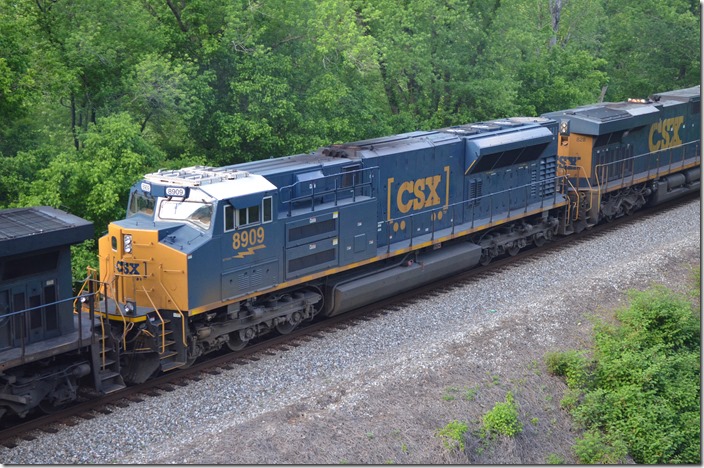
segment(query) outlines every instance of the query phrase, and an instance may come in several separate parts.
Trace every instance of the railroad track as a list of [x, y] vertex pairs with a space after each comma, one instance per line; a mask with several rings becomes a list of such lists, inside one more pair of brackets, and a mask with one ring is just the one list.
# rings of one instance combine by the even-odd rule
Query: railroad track
[[656, 207], [643, 209], [630, 216], [619, 218], [610, 223], [603, 224], [571, 236], [558, 238], [540, 247], [526, 248], [513, 257], [507, 255], [496, 259], [486, 266], [480, 266], [449, 278], [433, 282], [416, 289], [329, 319], [314, 322], [299, 328], [286, 335], [277, 335], [252, 344], [240, 351], [217, 354], [186, 369], [178, 369], [150, 380], [142, 384], [134, 385], [108, 395], [84, 394], [85, 401], [74, 404], [55, 413], [44, 415], [21, 421], [9, 427], [0, 429], [0, 444], [11, 449], [23, 440], [34, 440], [37, 436], [37, 432], [56, 433], [66, 427], [77, 425], [83, 420], [92, 419], [101, 414], [111, 414], [111, 407], [126, 407], [188, 385], [193, 382], [239, 367], [243, 367], [266, 356], [279, 354], [303, 345], [308, 342], [354, 326], [361, 322], [372, 320], [376, 317], [400, 312], [407, 306], [484, 279], [506, 268], [516, 268], [534, 260], [567, 248], [573, 245], [596, 239], [611, 231], [657, 215], [662, 212], [685, 204], [697, 198], [699, 194], [693, 194]]

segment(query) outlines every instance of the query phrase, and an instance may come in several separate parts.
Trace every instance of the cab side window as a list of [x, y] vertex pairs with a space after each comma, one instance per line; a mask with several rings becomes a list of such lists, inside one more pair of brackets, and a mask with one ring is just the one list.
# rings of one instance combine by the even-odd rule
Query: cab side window
[[273, 218], [272, 209], [272, 197], [265, 197], [262, 202], [263, 208], [263, 217], [262, 222], [265, 223], [271, 222]]
[[249, 226], [261, 223], [270, 223], [273, 219], [272, 197], [265, 197], [262, 201], [261, 205], [255, 205], [245, 208], [236, 209], [229, 203], [224, 206], [224, 230], [225, 232], [234, 230], [236, 228]]
[[225, 232], [230, 231], [235, 229], [235, 210], [232, 205], [226, 204], [224, 208], [224, 219], [225, 223], [224, 230]]
[[250, 225], [259, 223], [260, 219], [260, 205], [255, 205], [247, 208], [242, 208], [238, 210], [238, 227], [248, 226]]

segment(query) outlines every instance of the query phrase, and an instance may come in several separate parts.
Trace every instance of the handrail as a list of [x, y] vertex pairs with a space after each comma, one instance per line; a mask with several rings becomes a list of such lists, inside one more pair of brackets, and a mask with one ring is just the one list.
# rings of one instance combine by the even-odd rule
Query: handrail
[[[510, 194], [511, 191], [522, 189], [528, 190], [529, 187], [535, 186], [544, 190], [547, 187], [553, 186], [553, 194], [549, 197], [542, 196], [540, 202], [542, 207], [546, 198], [553, 198], [553, 203], [557, 203], [558, 196], [565, 195], [558, 190], [558, 181], [567, 179], [567, 175], [561, 175], [515, 187], [461, 201], [455, 203], [432, 208], [402, 216], [381, 221], [386, 225], [387, 248], [387, 252], [390, 252], [392, 227], [395, 223], [404, 224], [408, 223], [410, 232], [408, 238], [401, 241], [408, 241], [411, 248], [415, 237], [413, 230], [413, 224], [414, 218], [431, 215], [435, 212], [446, 212], [452, 209], [452, 228], [454, 233], [456, 208], [466, 206], [472, 206], [472, 228], [474, 227], [475, 215], [474, 206], [478, 205], [482, 199], [488, 199], [491, 205], [495, 197], [505, 194]], [[435, 219], [431, 217], [432, 227], [431, 240], [434, 240], [435, 230]], [[523, 213], [527, 213], [528, 203], [522, 209]], [[490, 210], [491, 219], [493, 220], [493, 209]]]
[[[83, 300], [83, 292], [87, 285], [89, 293], [93, 300], [89, 304], [89, 313], [91, 316], [91, 328], [93, 329], [95, 322], [95, 316], [96, 302], [100, 302], [100, 291], [105, 284], [96, 279], [98, 273], [96, 269], [89, 266], [87, 268], [87, 276], [79, 292], [77, 301], [80, 299], [82, 303], [88, 302], [87, 300]], [[101, 369], [106, 368], [106, 340], [101, 340]], [[105, 328], [104, 317], [100, 314], [98, 314], [99, 324], [100, 324], [101, 336], [105, 337]], [[79, 307], [76, 307], [76, 302], [74, 302], [74, 310], [79, 310]], [[97, 284], [97, 289], [91, 286]], [[79, 314], [79, 325], [81, 317]]]
[[[600, 191], [601, 187], [609, 184], [609, 168], [617, 164], [621, 164], [622, 168], [626, 166], [626, 162], [630, 162], [631, 172], [630, 178], [634, 181], [635, 173], [635, 166], [636, 160], [649, 157], [655, 156], [655, 178], [659, 177], [660, 173], [664, 166], [660, 166], [660, 156], [666, 154], [669, 156], [666, 172], [670, 173], [674, 166], [680, 165], [683, 168], [686, 160], [692, 158], [696, 161], [701, 162], [701, 154], [699, 150], [700, 141], [692, 141], [670, 148], [654, 152], [642, 153], [631, 157], [605, 163], [595, 165], [595, 178]], [[624, 187], [626, 178], [625, 169], [621, 171], [621, 176], [613, 179], [614, 181], [620, 179], [620, 188]], [[682, 158], [675, 161], [672, 160], [673, 153], [678, 149], [682, 149]], [[694, 155], [687, 159], [687, 147], [692, 145], [695, 147]], [[647, 178], [650, 179], [653, 168], [648, 163], [647, 168]], [[603, 182], [601, 175], [605, 176]]]
[[161, 346], [161, 350], [160, 354], [164, 353], [166, 349], [165, 323], [164, 319], [156, 306], [152, 300], [148, 292], [144, 286], [142, 286], [142, 289], [145, 294], [150, 302], [161, 323], [161, 336], [162, 340]]
[[160, 280], [159, 284], [162, 288], [180, 315], [182, 324], [181, 328], [182, 332], [182, 341], [184, 345], [188, 347], [186, 337], [186, 326], [185, 315], [178, 306], [176, 302], [170, 294], [166, 288]]
[[[315, 197], [318, 197], [330, 194], [335, 194], [334, 204], [337, 205], [338, 201], [338, 194], [346, 192], [351, 192], [353, 201], [357, 198], [357, 189], [361, 188], [363, 190], [368, 187], [370, 195], [368, 196], [373, 196], [374, 189], [373, 185], [374, 171], [378, 170], [378, 166], [357, 169], [353, 171], [332, 174], [305, 181], [298, 181], [293, 184], [279, 188], [280, 197], [281, 203], [288, 204], [288, 216], [291, 216], [294, 203], [309, 200], [311, 201], [311, 211], [314, 211], [315, 205]], [[293, 197], [294, 189], [305, 184], [312, 184], [311, 190], [310, 194]], [[333, 188], [316, 191], [316, 184], [329, 180], [333, 178], [335, 183]], [[337, 182], [344, 177], [352, 176], [352, 184], [347, 186], [343, 186]], [[288, 191], [288, 198], [283, 197], [286, 191]], [[365, 180], [365, 174], [369, 174], [366, 181]]]
[[[108, 315], [108, 299], [112, 298], [115, 305], [115, 308], [119, 313], [122, 320], [122, 335], [120, 341], [122, 342], [123, 348], [126, 348], [126, 342], [128, 333], [133, 327], [135, 323], [127, 321], [123, 311], [119, 304], [115, 290], [114, 284], [118, 277], [113, 271], [113, 276], [106, 281], [101, 281], [93, 279], [92, 281], [100, 285], [100, 290], [103, 290], [103, 294], [105, 301], [105, 308], [104, 313]], [[97, 274], [98, 271], [88, 266], [89, 273]], [[110, 271], [108, 268], [106, 271]]]
[[[589, 179], [586, 175], [586, 171], [583, 166], [575, 165], [566, 165], [562, 167], [566, 170], [577, 170], [577, 178], [581, 179], [586, 181], [587, 185], [587, 189], [591, 191], [592, 189], [591, 183]], [[580, 193], [579, 188], [574, 186], [574, 185], [569, 179], [573, 177], [567, 175], [566, 181], [577, 195], [577, 202], [579, 203], [581, 197]], [[577, 220], [579, 216], [579, 211], [578, 207], [575, 211], [573, 220]], [[591, 210], [592, 206], [592, 199], [590, 196], [589, 201], [589, 205], [587, 211]], [[580, 177], [580, 172], [584, 172], [584, 174]]]

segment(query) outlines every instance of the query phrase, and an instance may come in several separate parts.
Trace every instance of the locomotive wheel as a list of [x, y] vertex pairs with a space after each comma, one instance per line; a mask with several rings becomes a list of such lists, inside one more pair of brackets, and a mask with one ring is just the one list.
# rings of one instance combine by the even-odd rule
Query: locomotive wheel
[[296, 323], [287, 322], [280, 324], [275, 327], [278, 333], [282, 334], [280, 335], [285, 335], [290, 333], [299, 325]]
[[535, 235], [533, 239], [534, 243], [537, 247], [539, 247], [545, 244], [546, 240], [546, 238], [541, 234], [539, 233]]
[[484, 253], [483, 251], [479, 261], [479, 262], [482, 266], [486, 266], [487, 265], [491, 262], [492, 258], [488, 253]]
[[247, 346], [249, 340], [243, 340], [240, 335], [240, 331], [236, 331], [229, 334], [229, 339], [227, 343], [228, 348], [232, 351], [237, 351], [241, 350]]
[[510, 256], [514, 256], [517, 255], [520, 250], [520, 247], [519, 247], [515, 244], [507, 250]]

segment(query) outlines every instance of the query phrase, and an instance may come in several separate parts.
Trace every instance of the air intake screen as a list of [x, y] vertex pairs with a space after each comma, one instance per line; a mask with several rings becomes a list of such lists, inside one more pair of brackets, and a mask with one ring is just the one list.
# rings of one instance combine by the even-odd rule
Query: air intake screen
[[330, 249], [324, 251], [318, 252], [314, 254], [295, 259], [289, 261], [289, 267], [288, 269], [290, 273], [308, 268], [317, 265], [332, 261], [335, 259], [335, 249]]
[[289, 229], [289, 242], [299, 241], [298, 240], [315, 236], [328, 232], [336, 232], [336, 219], [329, 219], [329, 220], [313, 223]]

